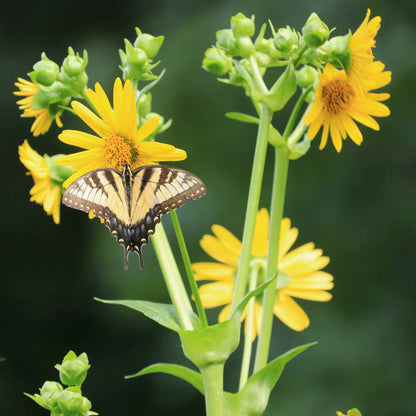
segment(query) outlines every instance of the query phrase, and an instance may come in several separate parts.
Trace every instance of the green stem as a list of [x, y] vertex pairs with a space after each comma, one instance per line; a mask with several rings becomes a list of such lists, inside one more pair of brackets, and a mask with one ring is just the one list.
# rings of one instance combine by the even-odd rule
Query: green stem
[[91, 100], [87, 92], [87, 88], [84, 88], [84, 89], [81, 94], [83, 98], [89, 106], [95, 113], [101, 117], [99, 113], [96, 109]]
[[[243, 354], [240, 377], [239, 387], [239, 391], [242, 389], [247, 381], [249, 372], [251, 356], [252, 348], [252, 333], [254, 325], [254, 312], [255, 298], [252, 298], [249, 302], [248, 306], [248, 310], [246, 319], [247, 325], [245, 329], [245, 336]], [[251, 273], [249, 287], [249, 292], [253, 291], [256, 288], [259, 269], [258, 267], [254, 267]]]
[[155, 252], [172, 302], [175, 307], [182, 329], [187, 330], [192, 330], [193, 326], [189, 316], [188, 311], [193, 310], [187, 294], [179, 271], [168, 240], [162, 224], [158, 224], [155, 234], [151, 236], [152, 241]]
[[259, 203], [264, 168], [268, 141], [268, 134], [272, 113], [269, 107], [263, 103], [261, 109], [259, 126], [251, 176], [247, 205], [244, 226], [242, 242], [242, 246], [233, 298], [231, 306], [232, 313], [245, 294], [248, 277], [249, 264], [251, 257], [251, 252], [256, 219]]
[[259, 90], [261, 94], [266, 94], [268, 93], [268, 89], [264, 81], [257, 64], [256, 58], [252, 55], [248, 58], [253, 75], [254, 81], [256, 82], [256, 86], [258, 90]]
[[[269, 239], [268, 255], [266, 269], [266, 280], [276, 274], [278, 267], [278, 260], [281, 222], [282, 220], [288, 169], [289, 162], [288, 151], [285, 146], [275, 147], [275, 161], [273, 183], [272, 196], [270, 212]], [[273, 316], [273, 308], [276, 296], [276, 290], [275, 285], [270, 285], [265, 290], [263, 297], [263, 307], [262, 324], [257, 346], [254, 372], [257, 372], [267, 364], [272, 330]]]
[[223, 416], [223, 371], [224, 365], [221, 363], [217, 364], [211, 364], [207, 366], [200, 368], [201, 374], [203, 379], [204, 389], [206, 408], [206, 416]]
[[200, 298], [198, 288], [194, 276], [189, 255], [183, 235], [181, 229], [176, 211], [171, 210], [171, 216], [173, 225], [182, 257], [184, 265], [188, 279], [195, 301], [198, 312], [199, 317], [201, 321], [203, 329], [208, 327], [207, 317]]

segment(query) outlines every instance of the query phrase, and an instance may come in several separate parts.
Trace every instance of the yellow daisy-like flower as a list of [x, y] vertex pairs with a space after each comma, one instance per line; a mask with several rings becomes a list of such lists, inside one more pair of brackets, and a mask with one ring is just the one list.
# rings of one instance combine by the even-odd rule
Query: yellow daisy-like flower
[[18, 150], [20, 159], [23, 164], [29, 171], [27, 174], [32, 176], [34, 184], [30, 191], [31, 196], [30, 200], [42, 205], [45, 211], [48, 215], [52, 215], [53, 221], [58, 225], [60, 221], [61, 189], [60, 184], [54, 184], [50, 174], [50, 169], [47, 164], [45, 158], [40, 155], [30, 147], [29, 143], [25, 140], [23, 144], [19, 146]]
[[97, 135], [75, 130], [65, 130], [58, 136], [62, 142], [86, 149], [87, 150], [65, 156], [55, 162], [60, 165], [72, 166], [76, 173], [70, 177], [62, 185], [66, 187], [77, 178], [88, 172], [96, 169], [109, 167], [119, 169], [127, 162], [134, 169], [143, 165], [153, 164], [157, 161], [178, 161], [186, 158], [186, 152], [167, 144], [143, 140], [153, 133], [158, 124], [159, 118], [155, 116], [137, 129], [137, 116], [135, 92], [129, 79], [123, 86], [121, 81], [118, 77], [114, 83], [113, 96], [113, 108], [100, 84], [96, 83], [95, 91], [88, 89], [88, 95], [99, 116], [79, 102], [72, 101], [71, 105], [77, 114]]
[[[289, 218], [283, 218], [281, 228], [278, 263], [279, 270], [290, 278], [290, 282], [284, 287], [276, 291], [276, 301], [274, 307], [274, 313], [284, 324], [299, 332], [309, 326], [309, 318], [300, 306], [293, 298], [297, 298], [318, 301], [329, 301], [332, 295], [326, 291], [333, 288], [333, 276], [321, 270], [329, 263], [329, 258], [322, 255], [322, 250], [315, 248], [314, 243], [307, 243], [289, 252], [298, 236], [298, 230], [291, 227], [291, 222]], [[210, 280], [215, 281], [200, 286], [199, 291], [204, 308], [211, 308], [225, 305], [219, 315], [219, 322], [226, 320], [229, 316], [234, 289], [236, 272], [241, 251], [241, 243], [231, 232], [219, 225], [212, 225], [213, 235], [204, 235], [200, 242], [201, 248], [218, 262], [201, 262], [192, 264], [196, 280], [201, 281]], [[263, 208], [257, 214], [254, 239], [252, 249], [252, 258], [265, 262], [268, 250], [269, 215], [267, 210]], [[261, 326], [262, 306], [256, 300], [254, 307], [254, 321], [252, 338], [259, 334]]]
[[330, 135], [335, 148], [339, 153], [342, 148], [342, 140], [349, 136], [358, 146], [363, 142], [363, 136], [356, 123], [360, 123], [375, 130], [379, 130], [379, 125], [373, 117], [387, 117], [390, 113], [389, 108], [380, 102], [389, 98], [389, 94], [378, 94], [363, 90], [342, 70], [336, 70], [331, 64], [327, 64], [319, 78], [319, 82], [316, 88], [315, 100], [304, 119], [304, 123], [309, 126], [307, 134], [310, 140], [314, 139], [321, 127], [323, 128], [319, 149], [324, 148]]
[[356, 31], [352, 34], [349, 45], [351, 50], [351, 65], [347, 72], [349, 77], [353, 83], [360, 86], [365, 90], [372, 90], [380, 88], [390, 83], [391, 79], [391, 71], [384, 71], [384, 64], [378, 61], [374, 62], [374, 57], [372, 51], [376, 44], [375, 37], [380, 27], [381, 19], [378, 15], [370, 20], [370, 9], [368, 9], [365, 19]]
[[[30, 130], [35, 137], [45, 134], [49, 130], [52, 123], [48, 108], [33, 108], [33, 98], [40, 89], [38, 85], [22, 78], [18, 78], [18, 82], [14, 83], [20, 89], [14, 92], [15, 95], [26, 97], [16, 102], [18, 103], [19, 109], [23, 111], [22, 117], [27, 118], [35, 118]], [[55, 116], [55, 120], [58, 126], [63, 127], [58, 112]]]

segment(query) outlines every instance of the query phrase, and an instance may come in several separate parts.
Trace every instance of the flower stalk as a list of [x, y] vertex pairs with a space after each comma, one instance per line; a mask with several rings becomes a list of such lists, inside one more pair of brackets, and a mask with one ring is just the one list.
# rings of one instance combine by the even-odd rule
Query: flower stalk
[[239, 262], [235, 288], [233, 299], [231, 306], [231, 311], [235, 311], [234, 310], [245, 294], [248, 277], [249, 265], [251, 257], [251, 251], [254, 234], [255, 224], [259, 203], [265, 162], [268, 140], [268, 135], [270, 123], [272, 115], [272, 111], [267, 105], [263, 103], [261, 109], [259, 127], [258, 131], [249, 190], [244, 226], [242, 244], [241, 254]]
[[[266, 269], [266, 280], [275, 275], [278, 269], [278, 261], [280, 237], [280, 230], [282, 221], [289, 162], [289, 153], [286, 146], [275, 146], [275, 158], [273, 184], [270, 213], [269, 238], [269, 248]], [[254, 372], [258, 371], [266, 365], [268, 358], [272, 328], [273, 318], [273, 308], [276, 298], [276, 289], [274, 285], [270, 285], [265, 291], [263, 297], [263, 309], [262, 324], [257, 347]]]
[[192, 308], [191, 304], [182, 281], [180, 273], [164, 229], [163, 224], [159, 224], [154, 235], [151, 237], [153, 245], [171, 300], [176, 310], [181, 327], [186, 330], [192, 330], [193, 326], [188, 313]]
[[214, 363], [216, 364], [211, 364], [204, 367], [200, 368], [204, 386], [205, 399], [206, 407], [206, 416], [223, 416], [223, 377], [224, 363]]

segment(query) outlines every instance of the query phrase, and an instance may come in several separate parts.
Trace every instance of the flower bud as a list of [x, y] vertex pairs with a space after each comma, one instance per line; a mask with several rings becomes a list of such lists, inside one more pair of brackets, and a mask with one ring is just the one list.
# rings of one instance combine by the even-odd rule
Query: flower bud
[[134, 47], [144, 50], [148, 58], [154, 58], [157, 54], [164, 41], [164, 36], [155, 37], [149, 34], [142, 33], [140, 29], [136, 27], [135, 29], [138, 37], [136, 39], [134, 43]]
[[[264, 34], [267, 26], [264, 23], [254, 44], [256, 51], [264, 54], [269, 56], [270, 61], [277, 60], [281, 58], [281, 54], [277, 50], [274, 45], [274, 42], [272, 38], [264, 39]], [[260, 58], [260, 60], [265, 60], [265, 58]]]
[[42, 52], [41, 60], [35, 63], [33, 67], [34, 71], [30, 72], [29, 75], [32, 81], [43, 86], [47, 87], [53, 84], [57, 80], [59, 73], [59, 66], [54, 62], [47, 58], [46, 54]]
[[238, 54], [242, 56], [244, 58], [249, 58], [251, 55], [255, 54], [255, 48], [253, 43], [250, 37], [246, 36], [238, 38], [237, 42], [238, 48]]
[[67, 389], [61, 392], [58, 397], [57, 404], [58, 409], [62, 411], [64, 415], [79, 416], [87, 416], [88, 412], [91, 408], [91, 402], [86, 398], [82, 396], [80, 392]]
[[244, 37], [248, 36], [249, 37], [253, 36], [255, 31], [254, 17], [253, 15], [251, 19], [247, 17], [241, 12], [236, 15], [231, 17], [231, 21], [230, 23], [232, 32], [237, 39], [240, 37]]
[[70, 351], [64, 358], [62, 365], [57, 364], [55, 368], [59, 370], [60, 379], [63, 384], [70, 386], [78, 386], [82, 384], [86, 377], [88, 369], [90, 368], [87, 355], [84, 352], [77, 357], [73, 351]]
[[147, 115], [151, 110], [152, 100], [152, 96], [150, 92], [149, 93], [145, 93], [140, 95], [140, 97], [138, 101], [138, 113], [139, 117], [143, 117]]
[[237, 41], [231, 29], [224, 29], [216, 32], [217, 46], [223, 50], [228, 56], [234, 56], [238, 55], [238, 50]]
[[41, 395], [44, 400], [44, 406], [49, 410], [51, 410], [56, 407], [59, 394], [63, 391], [63, 388], [61, 384], [56, 382], [46, 381], [43, 385], [40, 390]]
[[224, 54], [219, 48], [215, 47], [211, 47], [205, 51], [204, 58], [202, 62], [203, 68], [209, 72], [211, 72], [218, 76], [222, 76], [231, 70], [232, 66], [232, 59]]
[[72, 77], [78, 76], [80, 74], [84, 71], [88, 63], [88, 55], [86, 50], [83, 51], [83, 57], [81, 58], [78, 53], [76, 55], [73, 49], [70, 46], [68, 49], [68, 56], [64, 60], [62, 67], [66, 74]]
[[302, 29], [302, 33], [305, 41], [308, 46], [312, 48], [317, 48], [322, 45], [328, 40], [329, 36], [329, 30], [327, 26], [319, 17], [316, 13], [312, 13], [306, 22]]
[[294, 52], [298, 50], [298, 36], [296, 32], [292, 30], [288, 25], [286, 28], [280, 28], [276, 34], [273, 41], [275, 47], [277, 51], [281, 53], [283, 58], [288, 59]]
[[126, 51], [119, 50], [121, 60], [122, 64], [123, 76], [124, 80], [130, 79], [133, 81], [146, 79], [146, 77], [151, 68], [150, 61], [146, 53], [142, 48], [136, 48], [125, 38], [125, 45]]
[[317, 79], [318, 75], [318, 71], [313, 67], [308, 65], [304, 65], [301, 69], [296, 71], [296, 79], [297, 83], [301, 88], [305, 89], [314, 84]]
[[349, 44], [351, 36], [351, 32], [346, 35], [342, 36], [337, 36], [330, 39], [326, 44], [322, 46], [322, 49], [327, 55], [328, 62], [337, 67], [347, 70], [351, 67], [351, 50]]
[[68, 56], [64, 60], [59, 77], [59, 81], [68, 89], [70, 95], [77, 97], [81, 97], [84, 90], [88, 82], [88, 77], [86, 73], [85, 69], [88, 63], [88, 55], [86, 50], [84, 50], [82, 59], [77, 52], [76, 55], [74, 51], [70, 46], [68, 49]]

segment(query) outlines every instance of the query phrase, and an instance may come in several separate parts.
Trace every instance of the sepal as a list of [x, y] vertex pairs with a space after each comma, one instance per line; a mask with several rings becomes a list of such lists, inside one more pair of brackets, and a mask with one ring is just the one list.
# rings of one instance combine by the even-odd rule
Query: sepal
[[69, 386], [80, 386], [84, 381], [87, 375], [87, 372], [90, 367], [87, 355], [86, 353], [83, 353], [78, 356], [72, 351], [69, 351], [67, 355], [64, 358], [62, 364], [55, 365], [55, 368], [58, 369], [60, 378], [62, 383]]
[[140, 29], [137, 27], [135, 28], [137, 37], [134, 43], [134, 48], [139, 48], [145, 51], [147, 57], [153, 59], [158, 53], [162, 45], [164, 40], [164, 36], [155, 37], [151, 35], [146, 33], [142, 33]]

